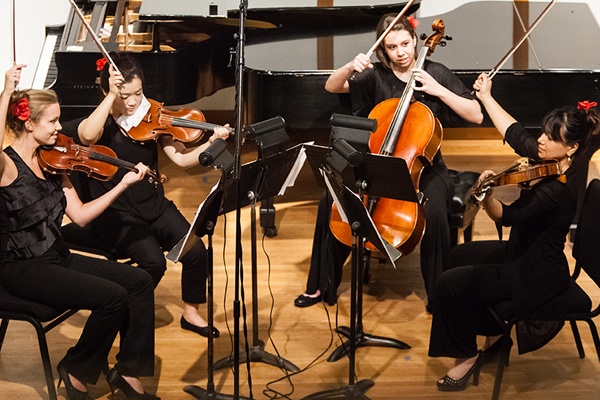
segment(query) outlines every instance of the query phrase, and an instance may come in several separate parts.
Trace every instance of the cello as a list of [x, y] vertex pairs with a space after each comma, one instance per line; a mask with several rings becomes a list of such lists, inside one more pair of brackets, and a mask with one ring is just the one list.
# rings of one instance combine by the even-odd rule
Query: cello
[[[375, 106], [368, 117], [378, 121], [377, 130], [370, 136], [369, 147], [372, 153], [403, 158], [407, 164], [415, 190], [419, 187], [420, 176], [425, 165], [431, 163], [441, 144], [443, 134], [441, 124], [429, 108], [420, 102], [412, 101], [415, 83], [414, 74], [411, 74], [401, 98], [388, 99]], [[371, 196], [364, 201], [380, 236], [404, 254], [409, 254], [420, 241], [425, 229], [425, 221], [422, 202], [415, 203], [387, 198], [376, 198]], [[422, 68], [427, 56], [431, 55], [436, 47], [444, 38], [445, 24], [440, 19], [433, 21], [432, 28], [435, 32], [426, 38], [419, 52], [414, 68]], [[352, 232], [349, 225], [342, 220], [336, 205], [334, 204], [330, 219], [330, 229], [337, 239], [348, 246], [352, 245]], [[365, 247], [370, 250], [377, 250], [372, 244], [367, 242]]]

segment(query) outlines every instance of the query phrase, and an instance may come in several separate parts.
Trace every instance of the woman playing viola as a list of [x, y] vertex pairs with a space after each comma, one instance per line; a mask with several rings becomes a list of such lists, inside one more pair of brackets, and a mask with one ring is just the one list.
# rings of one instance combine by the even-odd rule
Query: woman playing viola
[[[416, 100], [426, 105], [440, 121], [443, 127], [456, 125], [462, 120], [477, 124], [482, 123], [483, 115], [479, 104], [470, 91], [449, 69], [439, 63], [426, 60], [422, 69], [415, 69], [417, 47], [416, 20], [402, 16], [375, 51], [379, 61], [374, 63], [364, 54], [358, 54], [354, 59], [332, 73], [326, 83], [325, 89], [332, 93], [350, 93], [353, 115], [367, 117], [373, 108], [384, 100], [401, 97], [407, 82], [413, 74], [418, 85], [415, 89]], [[435, 284], [437, 277], [448, 264], [447, 256], [451, 246], [450, 231], [448, 219], [448, 206], [454, 192], [448, 171], [440, 152], [433, 158], [433, 164], [424, 168], [421, 176], [419, 189], [427, 198], [424, 207], [426, 229], [420, 245], [421, 268], [428, 299], [427, 310], [432, 310]], [[315, 232], [311, 262], [306, 291], [295, 300], [296, 306], [305, 307], [314, 304], [323, 298], [331, 305], [337, 300], [336, 291], [341, 279], [343, 265], [351, 249], [337, 240], [329, 229], [329, 216], [332, 200], [327, 195], [320, 200]], [[377, 37], [381, 36], [397, 15], [389, 14], [381, 18], [377, 27]]]
[[[532, 321], [539, 315], [554, 315], [556, 321], [562, 321], [565, 310], [547, 308], [548, 301], [564, 292], [569, 286], [569, 268], [564, 251], [565, 240], [576, 211], [577, 199], [577, 179], [582, 179], [573, 160], [585, 146], [590, 136], [600, 131], [600, 116], [596, 108], [571, 106], [551, 111], [542, 121], [542, 134], [537, 138], [531, 135], [495, 101], [491, 94], [491, 79], [483, 73], [473, 86], [496, 128], [519, 155], [536, 160], [558, 161], [563, 175], [549, 176], [531, 184], [513, 204], [507, 205], [494, 198], [491, 190], [486, 192], [481, 204], [488, 216], [497, 223], [511, 227], [508, 241], [489, 241], [471, 242], [455, 247], [451, 253], [451, 268], [439, 277], [432, 323], [429, 352], [432, 357], [450, 357], [455, 359], [455, 364], [437, 384], [440, 390], [453, 391], [464, 390], [472, 374], [477, 385], [480, 367], [498, 353], [502, 330], [487, 308], [505, 300], [512, 300], [515, 304], [517, 318]], [[520, 350], [539, 348], [557, 333], [556, 327], [548, 323], [543, 339], [525, 337], [521, 330], [517, 330]], [[478, 351], [476, 339], [478, 334], [487, 336], [483, 351]], [[479, 179], [483, 180], [494, 173], [486, 170]]]
[[126, 173], [112, 189], [93, 201], [83, 204], [72, 186], [68, 176], [45, 173], [38, 164], [38, 151], [40, 146], [55, 144], [61, 126], [59, 122], [60, 110], [56, 94], [49, 90], [16, 90], [24, 65], [16, 64], [5, 74], [4, 91], [0, 94], [0, 142], [4, 139], [7, 129], [15, 136], [12, 144], [0, 152], [0, 211], [3, 228], [0, 234], [0, 282], [7, 291], [18, 297], [60, 308], [92, 310], [75, 346], [71, 348], [57, 366], [60, 381], [64, 381], [68, 400], [90, 400], [86, 384], [95, 384], [101, 372], [107, 365], [107, 359], [116, 336], [120, 333], [120, 349], [116, 364], [106, 377], [111, 387], [120, 387], [130, 399], [159, 399], [154, 395], [145, 394], [139, 377], [152, 376], [154, 372], [154, 301], [152, 281], [145, 273], [133, 267], [105, 260], [70, 253], [59, 234], [64, 213], [76, 224], [83, 226], [98, 216], [129, 187], [143, 179], [147, 167], [138, 162], [135, 172]]
[[[143, 74], [141, 68], [131, 56], [115, 53], [112, 57], [118, 69], [117, 73], [108, 62], [103, 68], [101, 74], [101, 87], [106, 97], [89, 117], [65, 123], [62, 131], [85, 145], [97, 144], [106, 146], [114, 150], [119, 159], [130, 161], [142, 161], [158, 172], [158, 151], [160, 147], [172, 162], [181, 167], [188, 168], [197, 165], [200, 153], [205, 150], [209, 143], [189, 148], [167, 135], [159, 137], [157, 141], [136, 142], [127, 135], [127, 131], [134, 125], [137, 117], [146, 115], [149, 105], [143, 91]], [[129, 190], [94, 222], [93, 226], [97, 234], [129, 258], [152, 277], [156, 287], [166, 271], [166, 260], [163, 253], [176, 245], [189, 231], [190, 225], [172, 201], [166, 198], [162, 187], [145, 181]], [[200, 240], [182, 259], [182, 297], [184, 304], [183, 314], [180, 320], [181, 327], [206, 337], [210, 334], [207, 323], [198, 313], [199, 305], [206, 302], [206, 282], [207, 276], [206, 249]], [[90, 182], [91, 195], [97, 197], [110, 190], [116, 183], [121, 172], [107, 182]], [[221, 138], [228, 138], [228, 125], [215, 128], [208, 142]], [[212, 333], [213, 337], [219, 336], [219, 331], [214, 327]]]

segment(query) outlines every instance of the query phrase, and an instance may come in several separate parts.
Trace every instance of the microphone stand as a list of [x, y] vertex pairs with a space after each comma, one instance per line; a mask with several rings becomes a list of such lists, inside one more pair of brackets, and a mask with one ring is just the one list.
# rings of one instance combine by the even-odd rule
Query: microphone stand
[[247, 0], [240, 0], [240, 19], [239, 24], [236, 71], [236, 98], [235, 102], [236, 112], [236, 118], [234, 168], [233, 172], [236, 201], [236, 238], [235, 242], [236, 246], [235, 257], [235, 295], [233, 307], [234, 319], [234, 360], [233, 364], [234, 386], [234, 399], [239, 399], [240, 391], [239, 361], [240, 357], [239, 341], [240, 335], [240, 291], [242, 267], [241, 212], [241, 197], [240, 188], [241, 166], [242, 140], [243, 92], [243, 78], [245, 58], [245, 21], [247, 5]]

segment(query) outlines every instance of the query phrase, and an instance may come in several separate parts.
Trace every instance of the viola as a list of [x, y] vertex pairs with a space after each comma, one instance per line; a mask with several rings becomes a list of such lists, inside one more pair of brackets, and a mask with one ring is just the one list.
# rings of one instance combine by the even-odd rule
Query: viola
[[[401, 98], [388, 99], [376, 105], [368, 117], [377, 120], [377, 129], [370, 137], [369, 146], [372, 153], [402, 158], [406, 161], [415, 188], [419, 187], [420, 174], [426, 163], [431, 163], [441, 144], [443, 134], [441, 125], [429, 108], [422, 103], [412, 101], [415, 81], [413, 73], [407, 84]], [[380, 235], [387, 241], [404, 254], [410, 253], [419, 242], [425, 230], [425, 220], [422, 204], [393, 199], [369, 197], [365, 204]], [[445, 26], [443, 20], [435, 20], [432, 27], [435, 32], [426, 38], [415, 63], [415, 68], [422, 68], [426, 57], [432, 54], [436, 46], [445, 38], [444, 33]], [[352, 243], [352, 232], [347, 223], [343, 222], [335, 204], [330, 216], [330, 227], [335, 237], [349, 247]], [[371, 243], [366, 243], [366, 249], [377, 250]]]
[[[166, 109], [162, 103], [152, 99], [148, 99], [151, 106], [148, 112], [139, 124], [129, 130], [128, 134], [133, 140], [137, 141], [158, 140], [159, 137], [165, 135], [170, 136], [175, 140], [185, 143], [193, 143], [202, 139], [205, 131], [211, 131], [222, 125], [207, 123], [203, 113], [196, 109], [182, 109], [175, 111]], [[233, 129], [229, 127], [230, 134]]]
[[559, 161], [548, 161], [537, 163], [530, 163], [530, 160], [526, 158], [521, 158], [502, 171], [488, 177], [472, 188], [472, 198], [477, 202], [482, 200], [484, 194], [494, 186], [499, 186], [516, 184], [525, 187], [529, 186], [531, 182], [543, 178], [563, 174]]
[[[85, 146], [74, 143], [73, 139], [62, 134], [58, 134], [57, 142], [52, 146], [40, 146], [38, 159], [39, 163], [43, 170], [52, 173], [60, 174], [69, 173], [72, 171], [80, 171], [85, 173], [90, 177], [104, 181], [111, 179], [116, 173], [119, 167], [125, 168], [133, 171], [137, 171], [135, 164], [119, 159], [114, 151], [108, 147], [99, 145]], [[153, 169], [147, 172], [148, 181], [157, 185], [162, 182], [163, 184], [167, 177], [161, 174], [160, 177]]]

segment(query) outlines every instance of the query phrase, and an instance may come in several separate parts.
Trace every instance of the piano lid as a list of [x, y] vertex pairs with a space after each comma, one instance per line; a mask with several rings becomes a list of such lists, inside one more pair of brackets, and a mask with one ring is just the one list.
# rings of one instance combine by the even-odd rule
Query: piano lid
[[[453, 70], [491, 70], [523, 35], [524, 30], [519, 19], [515, 14], [515, 7], [512, 2], [500, 1], [475, 1], [463, 5], [441, 15], [417, 16], [420, 23], [419, 32], [428, 27], [437, 18], [443, 18], [446, 28], [446, 34], [452, 37], [446, 48], [434, 53], [430, 59], [441, 62]], [[578, 70], [600, 70], [600, 25], [589, 5], [584, 2], [556, 2], [517, 52], [505, 64], [504, 69], [539, 70], [573, 69]], [[520, 6], [524, 25], [528, 28], [548, 4], [548, 1], [530, 1]], [[526, 54], [519, 53], [522, 49]]]

